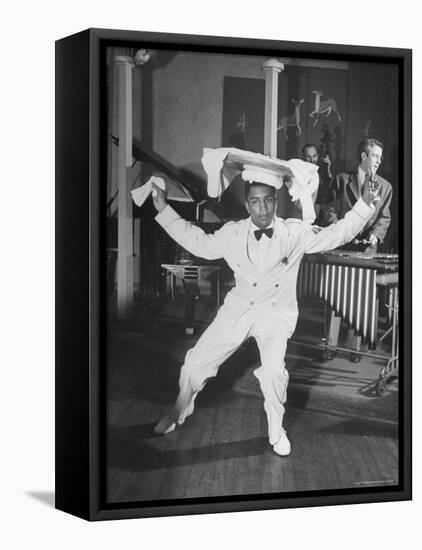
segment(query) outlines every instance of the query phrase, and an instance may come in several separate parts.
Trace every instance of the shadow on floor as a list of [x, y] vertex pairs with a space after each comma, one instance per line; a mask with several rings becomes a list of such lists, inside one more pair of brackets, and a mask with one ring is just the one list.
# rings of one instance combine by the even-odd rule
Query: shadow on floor
[[[154, 470], [172, 468], [203, 463], [262, 455], [264, 449], [268, 447], [268, 441], [266, 437], [256, 437], [245, 440], [220, 443], [207, 446], [187, 449], [160, 449], [156, 441], [163, 442], [163, 437], [156, 438], [152, 432], [153, 424], [132, 426], [125, 429], [110, 427], [108, 443], [110, 462], [109, 466], [133, 472], [149, 471]], [[175, 432], [167, 435], [165, 443], [168, 445], [177, 441], [179, 435]]]

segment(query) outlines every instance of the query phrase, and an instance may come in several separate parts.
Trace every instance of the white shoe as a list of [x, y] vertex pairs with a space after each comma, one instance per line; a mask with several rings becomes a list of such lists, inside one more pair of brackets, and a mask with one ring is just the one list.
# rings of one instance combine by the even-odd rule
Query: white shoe
[[182, 413], [177, 417], [177, 413], [174, 407], [170, 414], [163, 417], [158, 424], [154, 427], [154, 432], [158, 434], [163, 435], [170, 433], [175, 430], [176, 426], [183, 424], [187, 417], [193, 413], [194, 409], [194, 403], [198, 392], [194, 392], [188, 404], [184, 409]]
[[290, 454], [291, 450], [291, 445], [286, 433], [286, 432], [283, 431], [278, 441], [273, 447], [274, 452], [281, 456], [287, 456]]
[[154, 428], [154, 432], [160, 435], [164, 435], [169, 433], [173, 431], [176, 427], [176, 423], [172, 420], [170, 418], [167, 414], [160, 421]]

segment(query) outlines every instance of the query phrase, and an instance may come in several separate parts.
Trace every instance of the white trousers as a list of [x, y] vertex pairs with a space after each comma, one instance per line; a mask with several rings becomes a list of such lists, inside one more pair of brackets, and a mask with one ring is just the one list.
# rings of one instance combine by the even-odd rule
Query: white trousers
[[187, 352], [185, 362], [181, 368], [179, 387], [182, 392], [189, 387], [195, 393], [191, 404], [179, 418], [178, 422], [182, 423], [187, 416], [192, 413], [194, 400], [199, 391], [201, 391], [208, 379], [216, 375], [221, 364], [232, 355], [247, 338], [254, 337], [257, 343], [260, 354], [261, 366], [253, 371], [259, 382], [264, 398], [264, 408], [267, 416], [269, 440], [271, 445], [277, 444], [283, 430], [284, 404], [286, 400], [286, 392], [289, 378], [284, 361], [288, 337], [282, 323], [277, 322], [277, 318], [262, 313], [258, 316], [256, 311], [244, 311], [239, 315], [234, 315], [233, 307], [227, 309], [223, 306], [219, 311], [215, 319], [201, 336], [194, 347]]

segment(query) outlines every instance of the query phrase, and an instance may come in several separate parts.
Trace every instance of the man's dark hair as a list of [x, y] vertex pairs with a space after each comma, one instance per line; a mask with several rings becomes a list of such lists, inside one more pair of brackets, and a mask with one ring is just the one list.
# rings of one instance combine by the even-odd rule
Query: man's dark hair
[[383, 143], [378, 140], [373, 138], [365, 138], [367, 139], [361, 141], [358, 147], [357, 152], [357, 157], [360, 164], [361, 160], [361, 155], [364, 151], [367, 155], [369, 153], [369, 149], [374, 146], [374, 145], [379, 147], [382, 149], [384, 149]]
[[273, 194], [276, 199], [276, 191], [275, 187], [259, 182], [257, 182], [253, 181], [253, 182], [245, 184], [245, 198], [246, 202], [248, 199], [250, 188], [253, 186], [261, 186], [269, 188], [273, 193]]
[[308, 148], [313, 147], [318, 153], [318, 148], [315, 144], [311, 143], [306, 143], [302, 148], [302, 155], [304, 158], [305, 154], [305, 150]]

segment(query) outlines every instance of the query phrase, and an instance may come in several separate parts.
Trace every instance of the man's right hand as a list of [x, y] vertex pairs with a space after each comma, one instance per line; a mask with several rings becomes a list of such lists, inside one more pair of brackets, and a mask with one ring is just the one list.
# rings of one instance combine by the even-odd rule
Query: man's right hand
[[366, 204], [371, 205], [380, 199], [379, 195], [380, 191], [380, 187], [378, 182], [372, 177], [366, 177], [364, 183], [362, 187], [362, 198]]
[[167, 190], [163, 190], [154, 183], [152, 183], [153, 190], [152, 197], [153, 203], [155, 207], [158, 212], [162, 212], [167, 205]]

